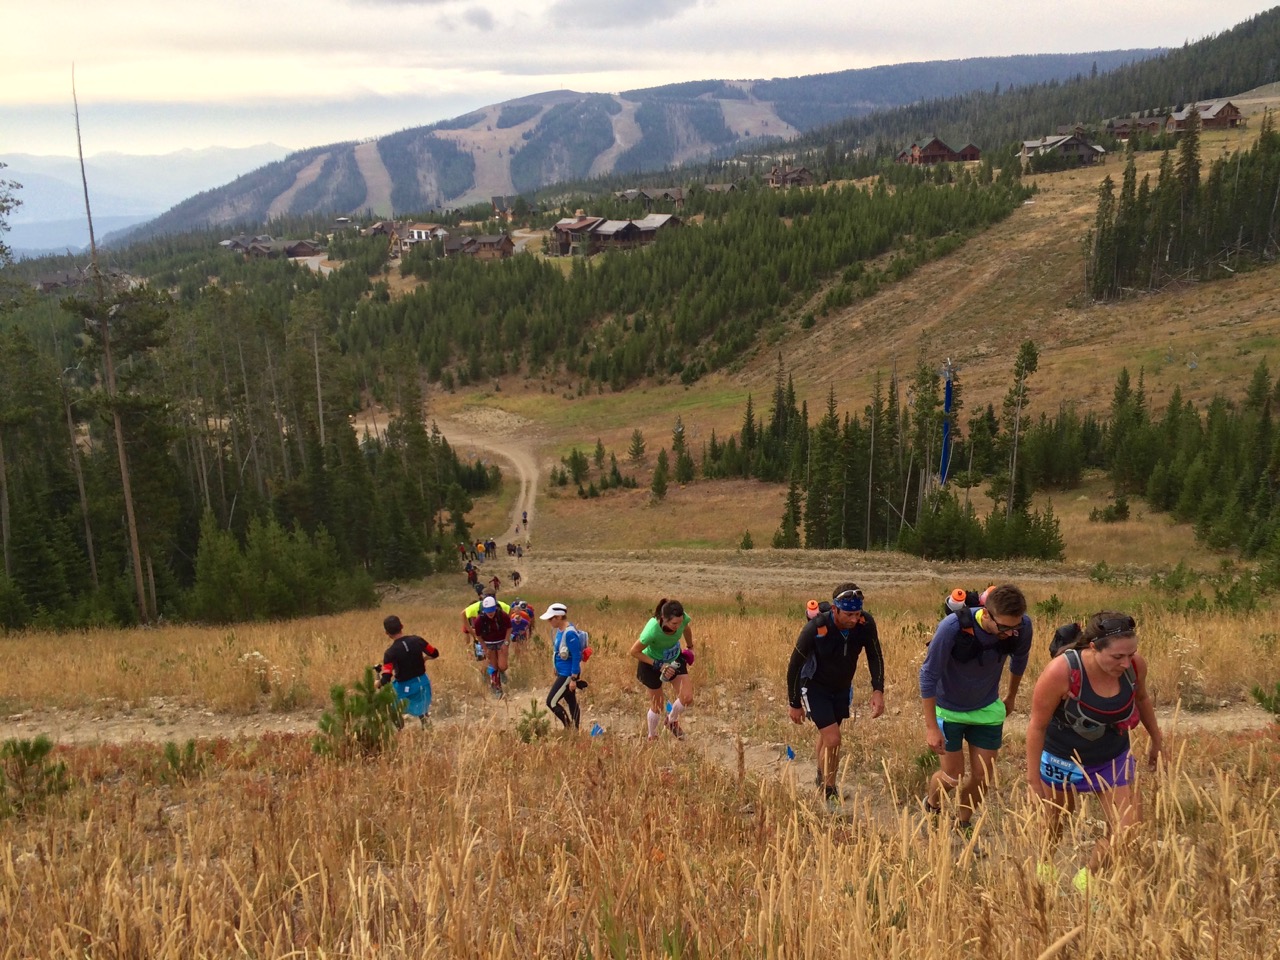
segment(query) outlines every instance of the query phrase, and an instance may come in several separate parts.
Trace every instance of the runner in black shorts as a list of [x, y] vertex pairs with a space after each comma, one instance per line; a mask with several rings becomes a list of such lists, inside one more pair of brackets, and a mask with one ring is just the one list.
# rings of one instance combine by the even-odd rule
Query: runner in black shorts
[[788, 667], [787, 684], [790, 720], [799, 725], [807, 714], [818, 729], [817, 757], [818, 783], [829, 802], [839, 801], [839, 793], [835, 783], [841, 742], [840, 723], [849, 717], [853, 678], [860, 652], [866, 650], [873, 691], [871, 696], [872, 718], [880, 717], [884, 710], [884, 661], [874, 620], [863, 608], [863, 594], [856, 584], [849, 582], [835, 587], [830, 609], [810, 619], [801, 630]]
[[[663, 598], [656, 606], [654, 613], [631, 648], [630, 655], [638, 660], [637, 678], [648, 692], [647, 728], [649, 741], [657, 740], [659, 724], [664, 722], [669, 732], [678, 740], [685, 738], [680, 722], [683, 711], [693, 703], [693, 687], [688, 667], [693, 658], [694, 637], [690, 625], [691, 619], [679, 601]], [[661, 687], [665, 681], [671, 684], [674, 696], [669, 717], [663, 715], [665, 696]]]

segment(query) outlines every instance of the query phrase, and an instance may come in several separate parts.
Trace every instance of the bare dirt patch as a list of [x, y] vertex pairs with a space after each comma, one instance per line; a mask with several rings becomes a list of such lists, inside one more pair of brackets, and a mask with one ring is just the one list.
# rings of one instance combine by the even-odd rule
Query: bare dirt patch
[[280, 217], [287, 213], [294, 198], [299, 191], [316, 180], [328, 159], [330, 153], [326, 152], [316, 157], [312, 162], [298, 172], [292, 185], [273, 200], [268, 209], [267, 214], [268, 219]]
[[392, 185], [391, 177], [381, 158], [376, 141], [368, 141], [357, 146], [354, 151], [354, 158], [366, 186], [366, 195], [363, 203], [357, 205], [357, 209], [369, 209], [376, 215], [382, 217], [390, 217], [394, 211], [391, 197]]

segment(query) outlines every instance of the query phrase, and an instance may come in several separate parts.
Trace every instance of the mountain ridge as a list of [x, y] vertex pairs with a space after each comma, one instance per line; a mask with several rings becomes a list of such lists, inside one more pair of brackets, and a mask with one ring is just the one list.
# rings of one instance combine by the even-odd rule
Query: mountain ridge
[[[556, 90], [492, 104], [462, 115], [368, 139], [307, 148], [214, 189], [188, 198], [129, 235], [134, 240], [162, 233], [265, 221], [269, 215], [360, 214], [389, 217], [487, 202], [493, 196], [533, 192], [552, 183], [608, 174], [663, 170], [696, 159], [728, 154], [758, 141], [779, 142], [838, 119], [969, 90], [1037, 83], [1085, 75], [1158, 55], [1159, 49], [1139, 49], [917, 62], [787, 78], [694, 81], [611, 94]], [[392, 183], [389, 200], [377, 192], [372, 203], [356, 150], [372, 141]], [[365, 147], [364, 164], [370, 166], [370, 148]], [[324, 153], [318, 168], [308, 169]], [[287, 204], [279, 199], [291, 190]]]

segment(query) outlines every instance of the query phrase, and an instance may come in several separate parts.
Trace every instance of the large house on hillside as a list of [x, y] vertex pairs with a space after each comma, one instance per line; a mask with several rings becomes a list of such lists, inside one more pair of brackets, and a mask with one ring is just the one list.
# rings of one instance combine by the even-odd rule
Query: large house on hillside
[[643, 218], [630, 220], [607, 220], [603, 218], [588, 216], [579, 211], [574, 217], [560, 219], [553, 227], [546, 248], [550, 255], [589, 255], [608, 249], [629, 249], [654, 242], [660, 232], [680, 226], [682, 222], [672, 214], [650, 214]]
[[778, 189], [784, 189], [792, 187], [806, 187], [814, 185], [815, 177], [808, 169], [802, 166], [794, 168], [785, 163], [780, 165], [775, 164], [765, 179], [765, 184], [771, 188]]
[[258, 235], [251, 237], [241, 235], [218, 242], [220, 247], [247, 257], [259, 259], [310, 257], [319, 253], [325, 248], [320, 241], [311, 239], [293, 240], [276, 239], [268, 235]]
[[1080, 137], [1073, 135], [1060, 135], [1022, 142], [1021, 156], [1025, 161], [1040, 155], [1057, 154], [1063, 156], [1070, 162], [1079, 165], [1092, 164], [1105, 158], [1106, 151], [1102, 147], [1092, 144]]
[[449, 238], [449, 232], [443, 225], [436, 223], [424, 223], [418, 222], [411, 224], [408, 228], [408, 235], [405, 239], [406, 244], [412, 244], [439, 239], [443, 240]]
[[1239, 109], [1230, 100], [1216, 100], [1189, 104], [1184, 109], [1172, 112], [1166, 121], [1165, 128], [1167, 132], [1176, 133], [1184, 131], [1192, 109], [1199, 113], [1201, 129], [1229, 129], [1239, 127], [1245, 122]]
[[900, 151], [895, 158], [896, 163], [915, 165], [930, 165], [947, 162], [964, 162], [981, 160], [981, 150], [971, 142], [957, 152], [938, 138], [934, 137], [922, 143], [916, 142]]
[[514, 241], [507, 233], [496, 235], [485, 235], [474, 237], [472, 246], [466, 252], [476, 260], [492, 260], [510, 258], [514, 253]]
[[1119, 117], [1111, 118], [1106, 121], [1105, 128], [1108, 135], [1124, 140], [1134, 135], [1158, 135], [1165, 127], [1167, 118], [1163, 114], [1158, 116], [1140, 117]]

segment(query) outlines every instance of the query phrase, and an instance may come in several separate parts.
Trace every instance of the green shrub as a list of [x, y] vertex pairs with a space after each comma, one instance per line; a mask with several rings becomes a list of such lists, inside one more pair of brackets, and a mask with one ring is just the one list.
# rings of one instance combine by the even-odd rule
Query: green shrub
[[547, 711], [540, 708], [536, 699], [531, 699], [529, 707], [523, 712], [517, 725], [517, 733], [522, 742], [527, 743], [546, 737], [550, 731], [550, 715]]
[[1273, 714], [1278, 722], [1280, 722], [1280, 682], [1276, 682], [1274, 692], [1269, 693], [1260, 685], [1254, 686], [1251, 692], [1255, 700], [1265, 709]]
[[166, 779], [184, 782], [198, 777], [203, 774], [205, 767], [205, 757], [199, 754], [195, 740], [190, 738], [181, 749], [174, 741], [168, 741], [164, 744], [163, 753], [166, 765]]
[[313, 740], [313, 748], [317, 754], [344, 759], [377, 754], [393, 746], [397, 732], [403, 725], [403, 708], [391, 685], [377, 687], [373, 667], [367, 667], [362, 678], [352, 685], [350, 690], [339, 684], [331, 688], [331, 708], [325, 711], [319, 722], [319, 732]]
[[0, 817], [19, 815], [42, 809], [49, 799], [67, 792], [70, 787], [64, 762], [51, 762], [50, 757], [54, 744], [48, 737], [41, 735], [32, 740], [9, 739], [0, 745]]

